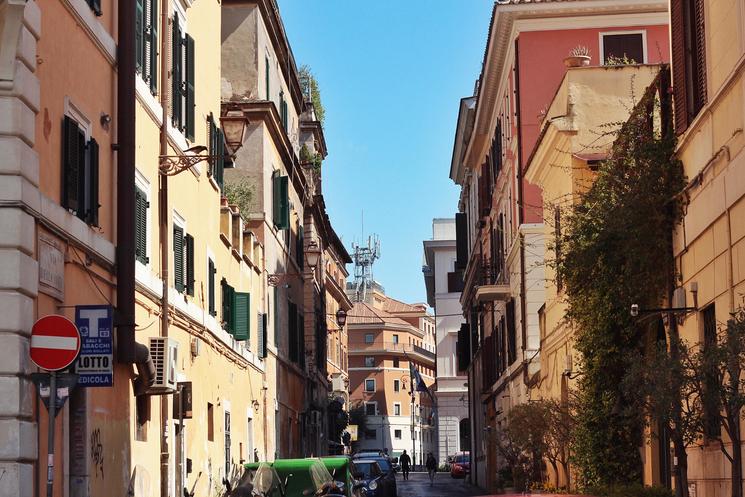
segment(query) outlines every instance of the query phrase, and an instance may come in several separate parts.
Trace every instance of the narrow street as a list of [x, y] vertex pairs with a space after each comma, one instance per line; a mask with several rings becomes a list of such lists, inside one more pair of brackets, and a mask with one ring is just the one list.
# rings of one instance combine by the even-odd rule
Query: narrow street
[[406, 481], [399, 475], [397, 475], [398, 497], [462, 497], [482, 495], [484, 493], [464, 480], [451, 478], [449, 473], [437, 473], [435, 479], [434, 483], [431, 487], [427, 473], [424, 472], [410, 473], [410, 479]]

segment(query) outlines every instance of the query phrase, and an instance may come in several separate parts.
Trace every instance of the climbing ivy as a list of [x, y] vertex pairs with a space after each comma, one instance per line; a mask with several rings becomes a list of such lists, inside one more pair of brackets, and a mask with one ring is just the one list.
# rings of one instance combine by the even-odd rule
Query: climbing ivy
[[675, 136], [670, 131], [668, 85], [668, 69], [664, 68], [633, 109], [628, 120], [621, 124], [607, 160], [599, 166], [594, 183], [565, 216], [556, 263], [565, 288], [568, 307], [567, 319], [575, 331], [575, 343], [579, 352], [582, 375], [578, 382], [578, 400], [577, 423], [572, 449], [574, 466], [578, 470], [579, 484], [583, 486], [628, 484], [640, 481], [642, 466], [639, 449], [643, 439], [644, 420], [633, 395], [621, 386], [631, 364], [642, 353], [645, 330], [629, 313], [630, 305], [635, 303], [642, 307], [659, 307], [674, 279], [670, 236], [683, 214], [678, 193], [685, 187], [681, 164], [674, 158]]

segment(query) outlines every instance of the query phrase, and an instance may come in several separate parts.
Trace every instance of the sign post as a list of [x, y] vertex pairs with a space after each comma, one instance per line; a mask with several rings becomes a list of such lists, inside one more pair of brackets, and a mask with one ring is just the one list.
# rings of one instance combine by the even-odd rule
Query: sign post
[[[69, 392], [77, 380], [77, 376], [62, 374], [64, 386], [58, 393], [57, 382], [58, 376], [57, 372], [68, 367], [76, 360], [81, 348], [81, 338], [77, 327], [69, 320], [63, 316], [51, 315], [38, 319], [32, 328], [30, 350], [30, 358], [40, 369], [48, 370], [48, 374], [38, 373], [31, 376], [38, 388], [39, 394], [47, 407], [48, 414], [47, 497], [53, 497], [54, 462], [55, 420], [58, 411], [69, 396]], [[48, 387], [46, 382], [48, 378]]]

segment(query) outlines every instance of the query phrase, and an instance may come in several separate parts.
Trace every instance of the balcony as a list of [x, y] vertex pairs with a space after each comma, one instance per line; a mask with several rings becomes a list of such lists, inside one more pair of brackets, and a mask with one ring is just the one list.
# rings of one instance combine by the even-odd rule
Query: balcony
[[349, 355], [378, 355], [382, 354], [407, 355], [418, 356], [418, 358], [433, 364], [436, 360], [436, 353], [416, 345], [391, 342], [375, 342], [370, 344], [357, 342], [349, 342]]
[[507, 301], [511, 295], [511, 291], [507, 275], [507, 271], [503, 263], [494, 264], [488, 259], [482, 257], [480, 266], [476, 270], [476, 278], [475, 282], [476, 286], [474, 297], [477, 302]]

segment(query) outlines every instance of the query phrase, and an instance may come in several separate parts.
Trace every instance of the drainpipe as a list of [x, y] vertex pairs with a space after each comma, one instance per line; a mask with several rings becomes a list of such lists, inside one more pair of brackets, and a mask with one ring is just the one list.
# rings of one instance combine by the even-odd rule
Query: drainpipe
[[[519, 44], [517, 38], [515, 41], [515, 79], [516, 97], [515, 101], [516, 105], [516, 122], [518, 145], [518, 168], [517, 172], [518, 208], [518, 226], [522, 226], [525, 220], [525, 213], [523, 186], [523, 161], [522, 144], [520, 94], [519, 59]], [[527, 337], [526, 286], [525, 263], [525, 241], [522, 232], [519, 236], [520, 250], [520, 288], [522, 345], [523, 355], [526, 348]]]
[[124, 363], [132, 363], [136, 361], [135, 330], [135, 253], [134, 247], [135, 179], [135, 68], [135, 43], [134, 39], [135, 27], [134, 11], [128, 2], [120, 2], [118, 8], [117, 102], [117, 122], [116, 126], [117, 140], [117, 212], [116, 216], [117, 230], [116, 265], [117, 287], [116, 293], [117, 341], [117, 353], [118, 361]]
[[[169, 220], [168, 209], [168, 176], [160, 173], [158, 168], [158, 173], [160, 189], [159, 194], [159, 232], [161, 251], [161, 270], [162, 286], [161, 309], [161, 324], [160, 333], [161, 337], [168, 337], [169, 302], [168, 298], [169, 264], [168, 224]], [[168, 127], [168, 94], [171, 83], [169, 71], [169, 45], [171, 36], [168, 27], [168, 0], [161, 0], [161, 21], [160, 72], [161, 76], [160, 101], [162, 109], [159, 152], [161, 156], [168, 155], [167, 131]], [[169, 429], [168, 402], [169, 396], [163, 395], [160, 400], [160, 418], [161, 423], [160, 438], [160, 497], [169, 497], [169, 452], [168, 439]], [[177, 489], [178, 494], [182, 489]]]

